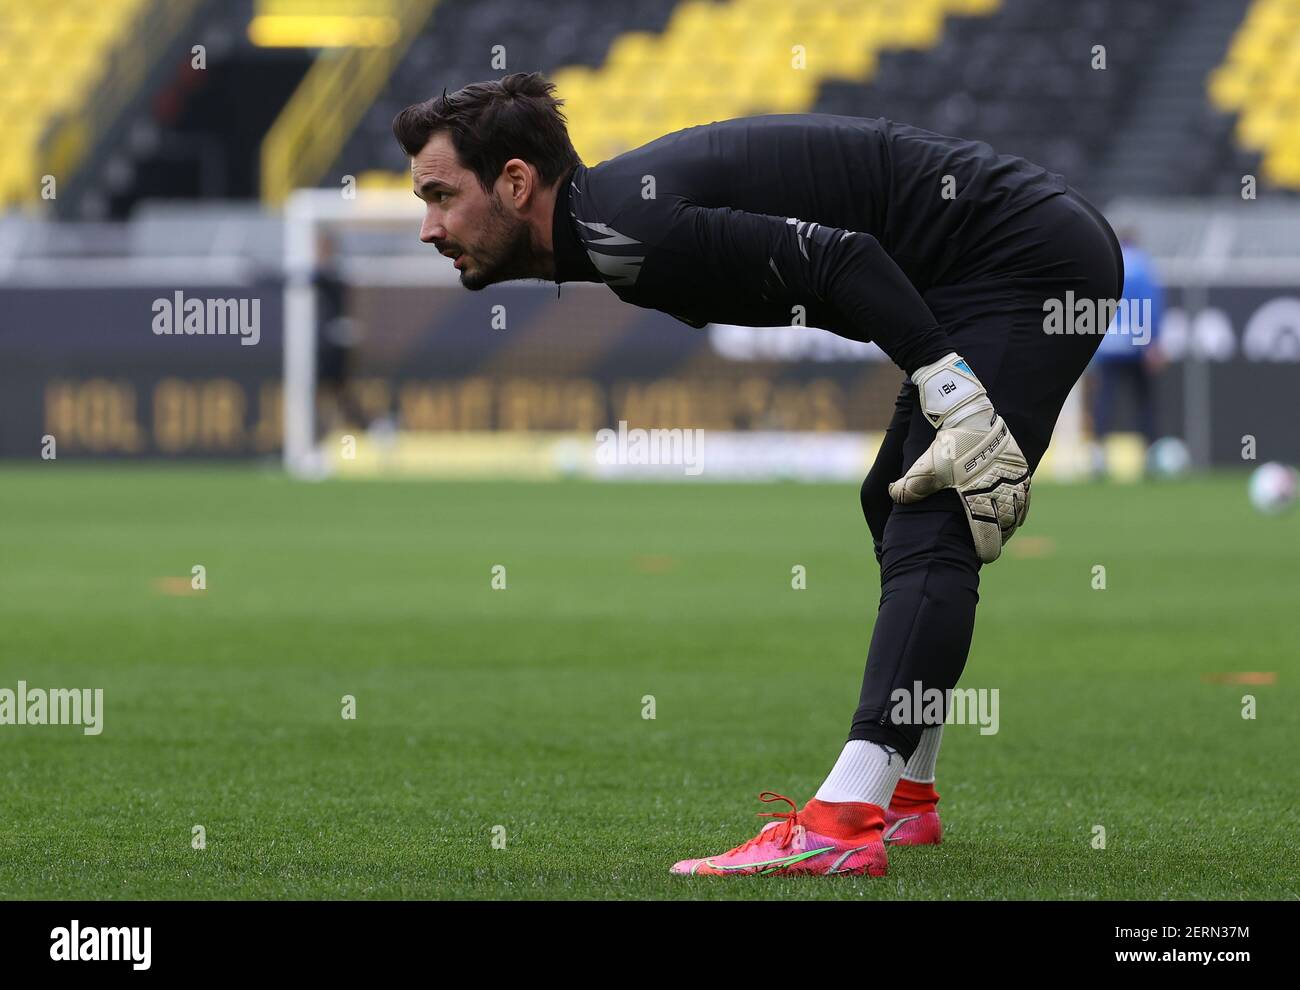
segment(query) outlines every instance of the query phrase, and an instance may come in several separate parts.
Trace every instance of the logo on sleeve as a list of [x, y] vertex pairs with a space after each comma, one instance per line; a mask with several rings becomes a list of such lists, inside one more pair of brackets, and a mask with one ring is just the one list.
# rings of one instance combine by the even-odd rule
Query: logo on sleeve
[[606, 224], [581, 220], [575, 217], [574, 221], [586, 230], [579, 230], [579, 235], [593, 263], [607, 284], [614, 286], [635, 286], [645, 256], [614, 253], [608, 249], [615, 248], [643, 248], [641, 242], [615, 231]]
[[795, 218], [787, 218], [787, 224], [795, 226], [798, 245], [801, 253], [805, 260], [809, 259], [808, 245], [813, 235], [819, 226], [816, 222], [809, 223]]

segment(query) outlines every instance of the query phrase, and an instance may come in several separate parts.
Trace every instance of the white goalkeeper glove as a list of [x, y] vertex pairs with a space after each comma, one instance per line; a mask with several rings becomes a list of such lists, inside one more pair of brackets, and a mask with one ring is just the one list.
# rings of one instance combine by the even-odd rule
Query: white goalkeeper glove
[[996, 413], [985, 390], [965, 360], [952, 351], [940, 360], [917, 370], [911, 377], [919, 392], [922, 411], [937, 432], [934, 441], [901, 478], [889, 485], [890, 496], [897, 503], [909, 505], [949, 486], [957, 490], [970, 525], [978, 555], [983, 563], [992, 562], [1027, 516], [1031, 477], [1026, 459], [1002, 418]]

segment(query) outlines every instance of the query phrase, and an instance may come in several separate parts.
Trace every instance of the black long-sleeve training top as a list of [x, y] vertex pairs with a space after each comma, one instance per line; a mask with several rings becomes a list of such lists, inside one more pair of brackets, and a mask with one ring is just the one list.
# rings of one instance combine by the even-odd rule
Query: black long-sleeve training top
[[780, 114], [731, 119], [676, 131], [594, 166], [578, 165], [558, 186], [553, 224], [556, 281], [604, 281], [623, 301], [667, 313], [696, 328], [715, 322], [754, 326], [811, 325], [857, 340], [874, 340], [907, 374], [947, 353], [946, 335], [921, 297], [929, 287], [960, 279], [962, 266], [980, 255], [982, 238], [1006, 217], [1067, 189], [1064, 178], [1023, 159], [997, 154], [986, 143], [941, 135], [889, 120], [820, 114]]

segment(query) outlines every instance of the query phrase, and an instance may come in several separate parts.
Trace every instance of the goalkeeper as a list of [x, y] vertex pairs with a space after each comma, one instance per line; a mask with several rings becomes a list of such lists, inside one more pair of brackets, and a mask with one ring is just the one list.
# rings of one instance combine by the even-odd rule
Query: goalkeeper
[[1031, 481], [1066, 397], [1092, 357], [1108, 321], [1069, 325], [1077, 300], [1118, 300], [1124, 284], [1120, 246], [1104, 218], [1060, 176], [980, 142], [944, 136], [881, 118], [788, 114], [733, 119], [677, 131], [591, 167], [580, 163], [550, 84], [537, 73], [517, 73], [413, 105], [396, 116], [393, 131], [410, 160], [415, 193], [427, 204], [420, 237], [453, 259], [464, 287], [476, 289], [511, 279], [604, 282], [625, 302], [663, 311], [697, 328], [712, 322], [758, 326], [804, 324], [877, 345], [907, 374], [875, 463], [861, 487], [861, 502], [881, 571], [881, 596], [859, 700], [845, 746], [816, 795], [802, 806], [769, 791], [759, 797], [789, 803], [759, 834], [733, 850], [675, 863], [672, 873], [743, 875], [785, 873], [884, 875], [887, 843], [935, 843], [941, 838], [933, 773], [943, 727], [896, 719], [896, 691], [949, 692], [962, 674], [973, 633], [980, 568], [1000, 555], [1029, 509]]

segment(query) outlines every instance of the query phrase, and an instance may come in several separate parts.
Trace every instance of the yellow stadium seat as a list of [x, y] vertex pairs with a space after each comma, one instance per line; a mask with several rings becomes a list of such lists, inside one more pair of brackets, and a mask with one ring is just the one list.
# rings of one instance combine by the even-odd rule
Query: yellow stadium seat
[[[662, 34], [633, 31], [614, 39], [605, 63], [598, 68], [568, 66], [551, 74], [569, 122], [572, 140], [585, 161], [593, 163], [677, 129], [748, 114], [796, 112], [809, 109], [823, 80], [831, 78], [870, 78], [883, 48], [934, 46], [941, 37], [945, 15], [982, 16], [1000, 8], [998, 0], [709, 0], [682, 0], [674, 9]], [[289, 3], [297, 0], [262, 0]]]
[[63, 0], [53, 5], [34, 4], [23, 0], [0, 0], [0, 90], [4, 91], [3, 105], [15, 111], [4, 115], [4, 141], [0, 151], [0, 208], [17, 200], [38, 201], [37, 174], [42, 153], [40, 143], [58, 114], [71, 111], [90, 97], [112, 60], [112, 47], [132, 35], [138, 16], [147, 11], [144, 0]]
[[1236, 132], [1239, 145], [1247, 150], [1261, 152], [1267, 149], [1281, 129], [1282, 122], [1277, 112], [1270, 108], [1250, 109], [1239, 118]]
[[1262, 154], [1262, 170], [1269, 181], [1300, 189], [1295, 146], [1300, 139], [1300, 39], [1300, 3], [1295, 0], [1255, 0], [1231, 41], [1224, 61], [1207, 76], [1206, 91], [1210, 103], [1220, 109], [1239, 111], [1234, 137], [1241, 147]]
[[1291, 188], [1300, 188], [1300, 151], [1295, 151], [1283, 154], [1271, 154], [1265, 157], [1261, 165], [1261, 171], [1266, 181], [1276, 185]]

